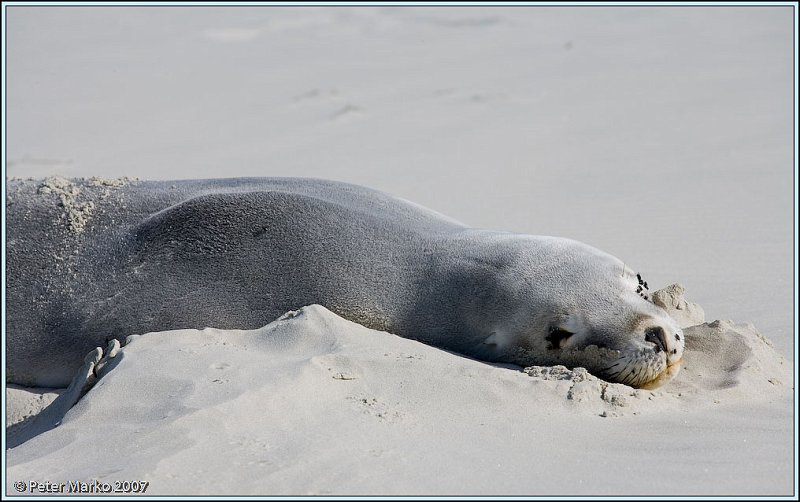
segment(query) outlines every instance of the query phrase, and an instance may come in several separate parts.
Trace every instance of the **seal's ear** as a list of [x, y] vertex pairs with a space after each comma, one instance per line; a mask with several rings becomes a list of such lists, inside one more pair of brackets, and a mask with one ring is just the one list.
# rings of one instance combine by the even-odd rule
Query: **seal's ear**
[[557, 326], [551, 326], [548, 331], [548, 335], [544, 338], [549, 342], [548, 349], [561, 349], [563, 342], [573, 335], [574, 333]]

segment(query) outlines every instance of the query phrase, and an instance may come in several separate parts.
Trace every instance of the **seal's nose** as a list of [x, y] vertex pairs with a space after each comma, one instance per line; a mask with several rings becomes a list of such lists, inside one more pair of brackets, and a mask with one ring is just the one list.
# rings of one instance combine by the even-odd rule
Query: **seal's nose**
[[664, 329], [660, 326], [656, 326], [648, 329], [645, 333], [645, 341], [653, 343], [655, 346], [655, 352], [666, 352], [667, 348], [666, 333]]

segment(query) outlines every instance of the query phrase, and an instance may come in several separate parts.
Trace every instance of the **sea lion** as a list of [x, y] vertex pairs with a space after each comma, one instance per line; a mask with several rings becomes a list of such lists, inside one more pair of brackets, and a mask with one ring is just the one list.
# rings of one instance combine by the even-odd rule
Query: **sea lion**
[[256, 178], [179, 181], [50, 180], [14, 180], [9, 183], [7, 206], [7, 382], [30, 386], [62, 387], [68, 385], [87, 353], [113, 339], [154, 331], [206, 327], [250, 329], [265, 325], [285, 312], [316, 303], [352, 321], [485, 361], [520, 364], [580, 366], [607, 380], [637, 387], [655, 386], [676, 374], [684, 349], [683, 332], [664, 310], [651, 302], [646, 282], [619, 259], [585, 244], [569, 239], [474, 229], [421, 206], [372, 189], [339, 182], [299, 178]]

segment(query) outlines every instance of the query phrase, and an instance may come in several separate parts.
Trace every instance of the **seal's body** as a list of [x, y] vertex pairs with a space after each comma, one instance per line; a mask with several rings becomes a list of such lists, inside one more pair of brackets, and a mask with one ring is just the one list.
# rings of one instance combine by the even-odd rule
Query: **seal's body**
[[646, 299], [642, 280], [612, 256], [573, 240], [472, 229], [428, 209], [368, 188], [330, 181], [295, 178], [251, 178], [214, 180], [110, 183], [99, 180], [14, 181], [9, 185], [7, 212], [7, 381], [23, 385], [65, 386], [88, 351], [112, 338], [163, 330], [206, 327], [250, 329], [265, 325], [287, 311], [317, 303], [352, 321], [481, 359], [516, 363], [580, 365], [610, 380], [643, 387], [674, 373], [683, 351], [682, 332], [664, 311]]

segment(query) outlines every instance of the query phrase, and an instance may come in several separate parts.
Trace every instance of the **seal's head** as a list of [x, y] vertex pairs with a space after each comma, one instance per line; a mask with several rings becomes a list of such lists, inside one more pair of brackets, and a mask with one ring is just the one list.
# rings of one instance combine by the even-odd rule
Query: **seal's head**
[[501, 321], [490, 328], [491, 334], [484, 341], [488, 349], [495, 352], [497, 358], [525, 365], [551, 365], [560, 364], [570, 367], [583, 367], [605, 380], [641, 388], [655, 388], [677, 375], [684, 349], [684, 335], [677, 323], [660, 307], [652, 302], [646, 282], [617, 258], [580, 242], [561, 238], [516, 236], [513, 240], [504, 242], [503, 266], [497, 268], [498, 278], [495, 291], [509, 307]]

